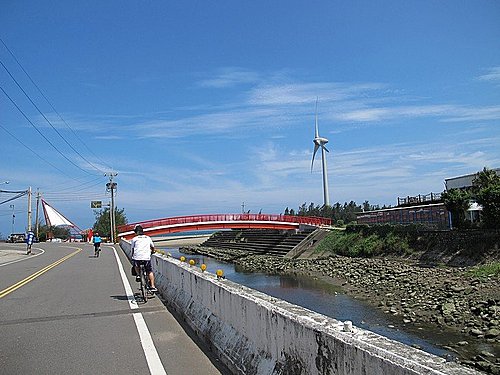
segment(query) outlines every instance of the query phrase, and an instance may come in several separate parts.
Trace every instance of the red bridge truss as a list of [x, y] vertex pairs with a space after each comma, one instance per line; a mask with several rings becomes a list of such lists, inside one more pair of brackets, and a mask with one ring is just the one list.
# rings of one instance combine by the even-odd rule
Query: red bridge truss
[[281, 229], [290, 230], [297, 229], [302, 225], [316, 226], [317, 227], [331, 225], [331, 220], [327, 218], [283, 215], [271, 214], [245, 214], [217, 214], [186, 216], [151, 220], [124, 225], [118, 227], [118, 237], [129, 239], [135, 235], [133, 231], [135, 226], [139, 224], [144, 228], [144, 233], [148, 235], [156, 235], [188, 231], [219, 229], [244, 229], [248, 228], [261, 229]]

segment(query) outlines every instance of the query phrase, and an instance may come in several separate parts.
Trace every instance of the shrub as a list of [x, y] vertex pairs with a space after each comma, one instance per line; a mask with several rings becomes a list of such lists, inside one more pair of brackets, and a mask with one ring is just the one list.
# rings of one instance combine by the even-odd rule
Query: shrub
[[355, 232], [345, 232], [335, 231], [331, 232], [318, 246], [318, 251], [326, 251], [345, 256], [352, 257], [371, 257], [386, 254], [407, 254], [411, 252], [411, 249], [406, 238], [390, 233], [383, 237], [375, 233], [367, 235]]

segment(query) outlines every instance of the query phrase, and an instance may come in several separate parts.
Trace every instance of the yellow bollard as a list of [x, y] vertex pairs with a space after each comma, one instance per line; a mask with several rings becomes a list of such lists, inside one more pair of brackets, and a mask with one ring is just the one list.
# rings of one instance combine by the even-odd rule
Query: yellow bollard
[[191, 266], [195, 265], [195, 260], [191, 259], [190, 261], [189, 259], [189, 265]]
[[224, 278], [224, 274], [223, 270], [219, 269], [216, 271], [217, 279], [221, 279]]
[[181, 262], [185, 262], [186, 258], [183, 256], [181, 256], [180, 259]]
[[200, 267], [202, 272], [204, 272], [207, 268], [206, 264], [201, 264], [201, 266]]

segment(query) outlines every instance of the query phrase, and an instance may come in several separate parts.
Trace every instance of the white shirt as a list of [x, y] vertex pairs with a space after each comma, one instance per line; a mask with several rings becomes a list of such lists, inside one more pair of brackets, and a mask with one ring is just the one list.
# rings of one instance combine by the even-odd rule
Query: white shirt
[[131, 242], [131, 248], [133, 253], [132, 258], [134, 260], [150, 260], [151, 256], [151, 247], [155, 248], [153, 242], [149, 236], [145, 235], [138, 235], [133, 238]]

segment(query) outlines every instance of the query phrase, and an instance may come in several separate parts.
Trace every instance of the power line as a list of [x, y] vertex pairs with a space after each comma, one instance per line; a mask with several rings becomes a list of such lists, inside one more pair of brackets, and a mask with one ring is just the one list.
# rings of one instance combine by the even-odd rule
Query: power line
[[85, 170], [76, 164], [65, 155], [49, 140], [27, 116], [15, 102], [6, 92], [0, 85], [0, 89], [4, 94], [14, 105], [18, 110], [31, 125], [56, 151], [68, 161], [76, 167], [86, 173], [92, 175], [91, 173], [86, 170]]
[[37, 89], [40, 94], [50, 106], [52, 109], [66, 126], [81, 143], [87, 150], [104, 164], [110, 169], [112, 169], [107, 163], [94, 153], [90, 147], [81, 139], [63, 118], [55, 108], [47, 97], [40, 88], [31, 77], [21, 64], [17, 58], [14, 54], [5, 43], [1, 37], [0, 40], [5, 48], [10, 54], [14, 60], [31, 82]]
[[44, 158], [39, 154], [19, 139], [13, 134], [3, 126], [0, 123], [0, 128], [1, 128], [12, 137], [22, 145], [42, 160], [51, 166], [65, 175], [71, 178], [75, 178], [66, 174], [66, 173], [56, 166], [49, 161]]
[[[40, 88], [34, 81], [32, 78], [24, 68], [16, 57], [3, 40], [0, 37], [0, 40], [6, 49], [29, 79], [49, 105], [52, 109], [58, 116], [61, 120], [71, 131], [74, 134], [75, 138], [79, 140], [87, 149], [91, 153], [104, 164], [110, 169], [113, 169], [109, 165], [97, 156], [87, 145], [75, 132], [69, 125], [62, 117], [49, 100]], [[98, 169], [102, 172], [104, 171]]]
[[[101, 180], [101, 177], [88, 181], [84, 182], [79, 185], [75, 186], [70, 186], [60, 189], [56, 191], [52, 191], [49, 193], [56, 194], [60, 194], [69, 191], [73, 192], [78, 191], [79, 191], [90, 188], [90, 187], [99, 186], [102, 184], [102, 181], [98, 182], [94, 184], [95, 181]], [[79, 190], [75, 190], [79, 188], [82, 188]], [[86, 185], [90, 185], [91, 186], [86, 186]]]
[[85, 161], [95, 169], [101, 172], [105, 172], [97, 167], [88, 160], [66, 140], [62, 134], [57, 130], [51, 122], [45, 115], [38, 107], [31, 98], [22, 87], [0, 59], [0, 63], [7, 72], [11, 78], [31, 103], [42, 116], [45, 120], [51, 127], [69, 147], [78, 155]]
[[7, 191], [0, 191], [3, 192], [12, 193], [16, 193], [17, 195], [1, 202], [0, 201], [0, 205], [1, 205], [8, 202], [12, 201], [21, 197], [28, 194], [28, 190], [20, 192], [16, 191], [15, 192]]
[[[43, 161], [66, 176], [76, 181], [79, 180], [68, 174], [56, 166], [39, 154], [34, 150], [13, 134], [0, 123], [0, 128], [2, 129], [9, 135]], [[83, 186], [91, 184], [101, 179], [101, 177], [84, 182], [79, 185], [62, 189], [57, 191], [54, 191], [48, 194], [61, 194], [58, 192], [68, 191], [66, 190], [76, 191], [80, 191], [84, 190]], [[101, 185], [101, 182], [97, 182], [96, 184], [85, 187], [88, 188]], [[81, 187], [83, 188], [79, 190], [74, 190]]]

